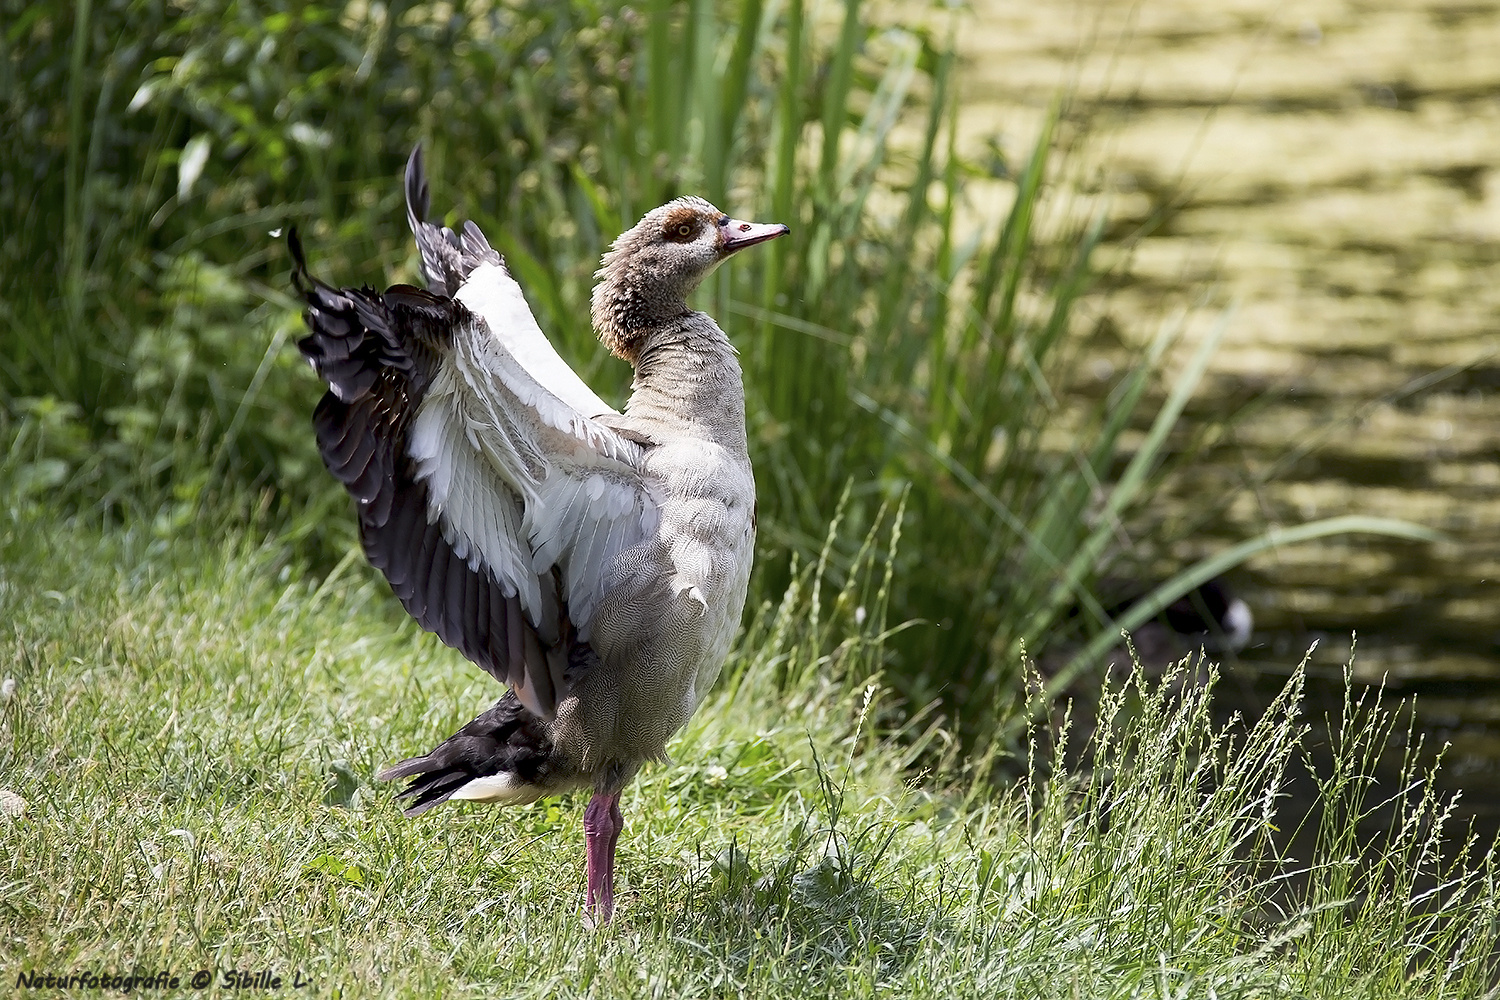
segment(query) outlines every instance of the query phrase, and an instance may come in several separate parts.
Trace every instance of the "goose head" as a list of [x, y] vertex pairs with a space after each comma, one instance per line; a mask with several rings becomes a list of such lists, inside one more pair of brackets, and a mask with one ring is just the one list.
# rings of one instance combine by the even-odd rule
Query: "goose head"
[[601, 341], [615, 354], [633, 363], [638, 356], [643, 335], [657, 324], [687, 311], [686, 297], [721, 263], [736, 252], [790, 232], [785, 224], [761, 224], [735, 220], [701, 197], [681, 197], [648, 213], [633, 227], [621, 235], [604, 254], [592, 298], [592, 322]]

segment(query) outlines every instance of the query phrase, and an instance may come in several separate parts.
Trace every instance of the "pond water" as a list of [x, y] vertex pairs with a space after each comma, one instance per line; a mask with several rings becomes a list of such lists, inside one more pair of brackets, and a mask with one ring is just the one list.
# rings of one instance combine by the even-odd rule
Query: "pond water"
[[1082, 111], [1080, 203], [1107, 207], [1114, 273], [1090, 307], [1123, 333], [1120, 351], [1145, 341], [1174, 309], [1190, 309], [1189, 341], [1233, 307], [1224, 341], [1193, 410], [1213, 415], [1253, 398], [1255, 407], [1158, 501], [1163, 518], [1193, 515], [1201, 498], [1242, 486], [1235, 500], [1168, 556], [1179, 565], [1276, 526], [1350, 512], [1399, 517], [1441, 529], [1452, 541], [1425, 546], [1371, 537], [1333, 539], [1268, 553], [1231, 577], [1256, 614], [1256, 637], [1230, 668], [1226, 699], [1250, 710], [1263, 703], [1314, 639], [1313, 671], [1331, 698], [1358, 633], [1355, 678], [1418, 697], [1418, 720], [1430, 743], [1451, 742], [1444, 783], [1465, 789], [1466, 812], [1500, 825], [1500, 4], [1417, 1], [1376, 3], [1205, 0], [1040, 4], [1018, 0], [972, 0], [961, 30], [964, 146], [976, 150], [993, 134], [1012, 163], [1021, 163], [1044, 110], [1065, 82], [1075, 81]]

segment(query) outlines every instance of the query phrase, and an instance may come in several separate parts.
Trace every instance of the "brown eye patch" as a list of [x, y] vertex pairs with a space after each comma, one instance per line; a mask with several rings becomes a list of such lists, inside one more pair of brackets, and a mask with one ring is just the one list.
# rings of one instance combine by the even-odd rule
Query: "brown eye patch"
[[702, 227], [702, 221], [697, 212], [688, 208], [681, 208], [668, 215], [663, 224], [663, 237], [669, 241], [681, 243], [690, 242], [698, 236]]

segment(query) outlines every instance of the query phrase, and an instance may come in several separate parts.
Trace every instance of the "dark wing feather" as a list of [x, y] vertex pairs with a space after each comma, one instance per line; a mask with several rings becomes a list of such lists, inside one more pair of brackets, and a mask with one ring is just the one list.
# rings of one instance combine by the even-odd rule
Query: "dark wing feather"
[[532, 704], [550, 716], [559, 696], [551, 681], [577, 643], [553, 581], [551, 600], [559, 605], [546, 621], [559, 623], [542, 636], [524, 614], [514, 587], [507, 587], [482, 560], [459, 558], [438, 521], [431, 520], [428, 487], [416, 474], [406, 444], [414, 415], [456, 325], [473, 321], [461, 303], [409, 286], [396, 286], [382, 294], [369, 289], [335, 289], [310, 277], [296, 233], [288, 239], [295, 264], [294, 281], [306, 302], [307, 335], [298, 348], [330, 387], [315, 410], [313, 421], [321, 457], [356, 502], [361, 541], [371, 564], [383, 572], [402, 605], [419, 623], [505, 684], [540, 695]]
[[430, 188], [426, 177], [421, 147], [419, 143], [413, 149], [407, 164], [405, 176], [405, 193], [408, 221], [418, 246], [423, 276], [430, 290], [441, 295], [453, 296], [475, 268], [484, 263], [501, 264], [501, 259], [472, 222], [466, 222], [462, 239], [450, 229], [426, 221], [430, 205]]

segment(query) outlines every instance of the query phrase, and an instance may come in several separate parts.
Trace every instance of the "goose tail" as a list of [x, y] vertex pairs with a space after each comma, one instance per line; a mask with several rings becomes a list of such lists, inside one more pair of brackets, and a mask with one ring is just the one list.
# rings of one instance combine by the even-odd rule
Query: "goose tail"
[[405, 760], [379, 772], [377, 778], [382, 781], [410, 779], [408, 785], [396, 798], [408, 800], [403, 813], [412, 818], [450, 799], [524, 805], [554, 791], [553, 745], [542, 721], [528, 711], [510, 691], [493, 706], [427, 754]]

